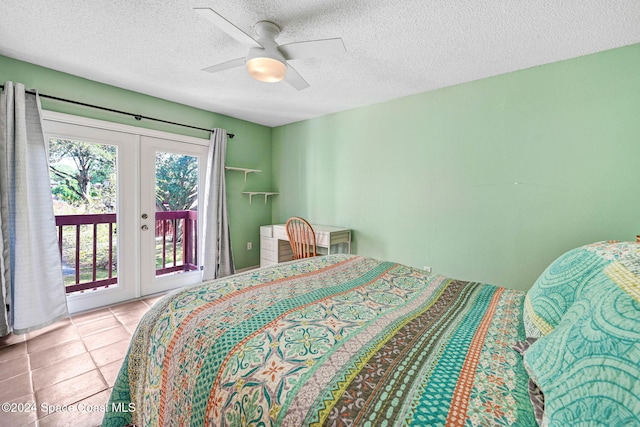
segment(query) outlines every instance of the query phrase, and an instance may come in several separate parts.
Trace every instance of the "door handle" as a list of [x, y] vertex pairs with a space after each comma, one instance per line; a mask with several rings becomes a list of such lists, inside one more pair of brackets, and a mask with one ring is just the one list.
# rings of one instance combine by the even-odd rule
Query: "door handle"
[[148, 228], [148, 225], [144, 225], [140, 228], [145, 231], [148, 230], [149, 226]]

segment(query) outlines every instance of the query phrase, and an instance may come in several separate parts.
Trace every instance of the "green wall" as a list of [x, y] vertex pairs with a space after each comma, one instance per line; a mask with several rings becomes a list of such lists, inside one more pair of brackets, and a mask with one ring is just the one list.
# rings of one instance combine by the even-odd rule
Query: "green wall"
[[462, 279], [483, 281], [526, 291], [541, 272], [555, 257], [574, 247], [602, 239], [635, 240], [640, 228], [640, 44], [623, 48], [490, 78], [284, 126], [273, 129], [274, 186], [281, 192], [273, 204], [273, 222], [284, 222], [288, 216], [301, 215], [313, 223], [351, 227], [354, 231], [355, 253], [405, 263], [416, 267], [431, 266], [435, 272]]
[[[271, 222], [271, 204], [255, 203], [249, 206], [248, 196], [240, 194], [243, 191], [272, 188], [271, 151], [271, 128], [111, 86], [6, 57], [0, 55], [0, 82], [12, 81], [23, 83], [28, 87], [38, 89], [41, 93], [142, 115], [205, 128], [225, 128], [237, 136], [229, 140], [227, 152], [227, 165], [260, 169], [262, 173], [251, 174], [245, 185], [243, 173], [227, 171], [228, 200], [232, 241], [236, 268], [243, 268], [259, 264], [259, 226]], [[207, 132], [145, 120], [137, 121], [131, 117], [42, 98], [43, 109], [130, 125], [203, 138], [210, 137]], [[245, 245], [249, 241], [254, 242], [254, 249], [248, 252]]]
[[[291, 215], [301, 215], [318, 224], [348, 226], [354, 230], [354, 252], [420, 267], [431, 266], [435, 272], [459, 278], [483, 281], [525, 290], [554, 257], [578, 245], [604, 239], [632, 240], [640, 231], [640, 72], [640, 44], [499, 76], [272, 129], [266, 127], [92, 81], [0, 56], [0, 82], [11, 80], [39, 89], [43, 93], [202, 127], [223, 127], [237, 135], [228, 145], [227, 164], [264, 170], [249, 176], [246, 184], [241, 172], [226, 172], [234, 254], [237, 269], [259, 264], [259, 225], [282, 222]], [[206, 133], [43, 99], [44, 109], [205, 138]], [[257, 197], [251, 207], [241, 191], [275, 189], [281, 193], [265, 204]], [[245, 250], [247, 241], [255, 243], [252, 251]]]

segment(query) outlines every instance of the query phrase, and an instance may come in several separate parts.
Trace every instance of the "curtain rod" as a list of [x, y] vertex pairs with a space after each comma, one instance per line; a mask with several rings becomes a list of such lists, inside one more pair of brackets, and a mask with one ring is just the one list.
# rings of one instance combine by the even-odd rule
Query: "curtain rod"
[[[175, 122], [165, 120], [128, 112], [113, 109], [81, 102], [39, 93], [37, 94], [41, 97], [73, 104], [92, 108], [101, 110], [130, 116], [139, 121], [143, 119], [155, 121], [167, 124], [175, 125], [193, 129], [201, 130], [209, 132], [213, 132], [213, 130]], [[227, 133], [227, 135], [231, 140], [235, 135], [231, 133]], [[36, 94], [34, 91], [26, 90], [27, 93], [32, 94]], [[0, 84], [0, 89], [4, 90], [4, 85]]]

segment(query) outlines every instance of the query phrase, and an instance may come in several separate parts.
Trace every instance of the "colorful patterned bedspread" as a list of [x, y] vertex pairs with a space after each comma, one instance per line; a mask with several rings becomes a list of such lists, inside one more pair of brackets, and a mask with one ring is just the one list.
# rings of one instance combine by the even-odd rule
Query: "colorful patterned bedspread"
[[491, 426], [536, 425], [527, 390], [528, 378], [519, 355], [511, 347], [525, 336], [521, 321], [524, 293], [490, 285], [453, 280], [442, 276], [426, 276], [423, 271], [401, 265], [357, 256], [331, 255], [249, 272], [179, 290], [159, 301], [140, 322], [113, 391], [103, 426], [300, 426], [381, 426], [414, 425]]

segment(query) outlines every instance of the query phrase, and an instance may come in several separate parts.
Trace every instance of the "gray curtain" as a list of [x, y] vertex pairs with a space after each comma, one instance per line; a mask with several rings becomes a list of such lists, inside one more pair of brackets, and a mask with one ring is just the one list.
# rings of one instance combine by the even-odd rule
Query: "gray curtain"
[[214, 129], [211, 135], [207, 167], [203, 216], [204, 241], [203, 248], [203, 280], [228, 276], [235, 272], [230, 237], [225, 178], [225, 164], [227, 141], [227, 131], [223, 129]]
[[0, 248], [2, 255], [0, 259], [0, 303], [0, 337], [10, 333], [21, 334], [41, 328], [68, 316], [65, 291], [58, 245], [50, 184], [47, 147], [42, 130], [40, 102], [38, 95], [26, 93], [24, 84], [6, 82], [0, 98]]

